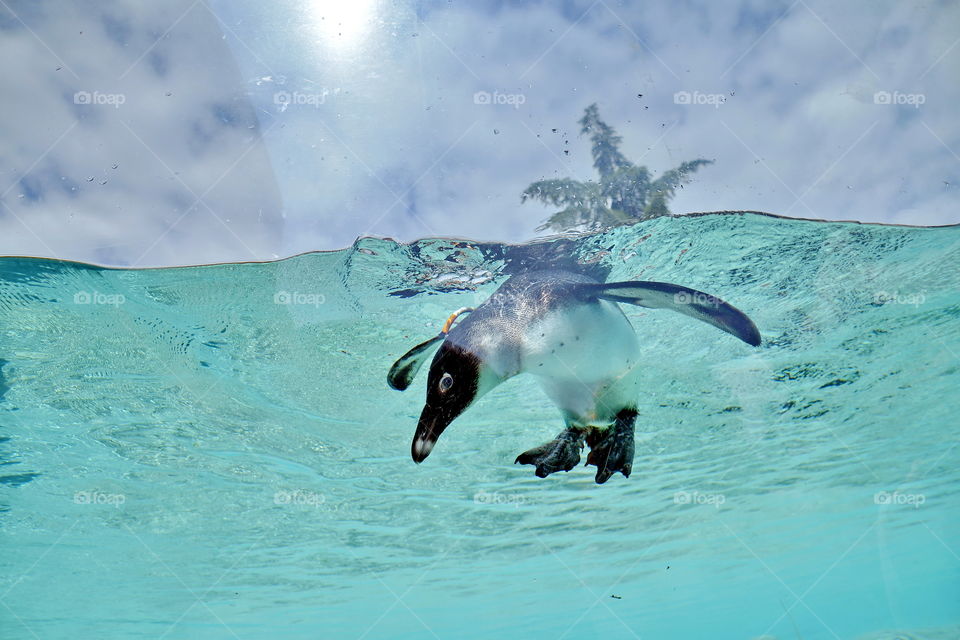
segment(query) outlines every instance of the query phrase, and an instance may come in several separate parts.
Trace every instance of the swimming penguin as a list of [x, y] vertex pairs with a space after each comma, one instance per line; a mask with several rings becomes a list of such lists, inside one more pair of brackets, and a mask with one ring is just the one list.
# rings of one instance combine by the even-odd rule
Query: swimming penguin
[[[465, 308], [452, 315], [439, 335], [418, 345], [397, 360], [388, 374], [388, 385], [401, 391], [407, 388], [435, 345], [441, 341], [428, 373], [426, 401], [412, 442], [411, 457], [418, 464], [428, 457], [441, 433], [476, 400], [504, 381], [522, 372], [536, 376], [542, 388], [562, 413], [566, 428], [549, 442], [520, 454], [514, 463], [534, 465], [538, 478], [577, 466], [584, 445], [591, 447], [586, 464], [597, 466], [596, 483], [603, 484], [617, 471], [629, 478], [634, 454], [634, 423], [637, 416], [638, 375], [641, 351], [634, 329], [617, 303], [626, 303], [649, 308], [668, 308], [710, 324], [756, 347], [762, 341], [756, 326], [744, 313], [716, 297], [675, 284], [645, 281], [602, 283], [577, 273], [562, 271], [537, 271], [513, 276], [476, 309]], [[464, 319], [451, 328], [455, 320], [466, 313]]]

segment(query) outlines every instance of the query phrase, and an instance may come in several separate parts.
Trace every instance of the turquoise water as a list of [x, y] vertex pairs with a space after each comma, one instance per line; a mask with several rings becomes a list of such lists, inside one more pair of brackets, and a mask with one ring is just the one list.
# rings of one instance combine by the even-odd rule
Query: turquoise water
[[[32, 258], [0, 258], [0, 635], [4, 638], [782, 638], [960, 638], [960, 436], [957, 425], [960, 360], [960, 228], [906, 228], [791, 220], [748, 214], [666, 218], [597, 235], [510, 246], [432, 239], [405, 246], [383, 239], [360, 239], [352, 248], [267, 263], [142, 270], [110, 269]], [[666, 280], [720, 295], [752, 316], [765, 340], [756, 350], [704, 324], [669, 312], [625, 307], [647, 353], [633, 475], [596, 486], [591, 467], [537, 479], [530, 468], [512, 465], [515, 455], [555, 435], [562, 421], [531, 378], [520, 376], [494, 390], [452, 424], [422, 466], [409, 460], [410, 442], [423, 400], [424, 370], [405, 394], [388, 389], [385, 374], [396, 357], [436, 332], [451, 311], [483, 301], [509, 274], [526, 268], [572, 264], [600, 278]]]

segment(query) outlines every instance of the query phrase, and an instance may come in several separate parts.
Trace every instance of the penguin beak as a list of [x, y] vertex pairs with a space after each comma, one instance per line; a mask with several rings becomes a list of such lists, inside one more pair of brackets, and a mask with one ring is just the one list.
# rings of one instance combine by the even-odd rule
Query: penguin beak
[[428, 404], [421, 414], [413, 440], [411, 450], [413, 461], [419, 464], [429, 456], [438, 438], [452, 421], [452, 416], [449, 420], [445, 415], [432, 410]]

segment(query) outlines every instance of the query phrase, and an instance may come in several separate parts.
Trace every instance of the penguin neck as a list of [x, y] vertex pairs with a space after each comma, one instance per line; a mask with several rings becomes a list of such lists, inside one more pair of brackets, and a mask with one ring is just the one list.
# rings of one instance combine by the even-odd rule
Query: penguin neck
[[478, 399], [513, 375], [515, 374], [504, 376], [500, 375], [485, 362], [481, 366], [479, 370], [479, 375], [477, 381], [475, 400]]
[[480, 380], [478, 380], [478, 390], [489, 390], [522, 371], [518, 348], [506, 340], [504, 333], [497, 331], [476, 331], [472, 323], [465, 321], [463, 326], [456, 327], [447, 338], [448, 341], [475, 355], [480, 362]]

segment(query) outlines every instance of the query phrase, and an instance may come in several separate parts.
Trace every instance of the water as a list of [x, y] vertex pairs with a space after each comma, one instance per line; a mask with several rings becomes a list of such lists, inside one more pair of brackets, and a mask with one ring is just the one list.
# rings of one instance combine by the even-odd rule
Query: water
[[[591, 236], [514, 247], [435, 239], [408, 245], [364, 238], [348, 249], [273, 262], [149, 270], [114, 270], [49, 260], [5, 257], [0, 263], [0, 536], [0, 635], [4, 638], [495, 638], [960, 638], [960, 455], [956, 394], [960, 377], [960, 231], [788, 220], [750, 214], [667, 218]], [[510, 272], [566, 262], [602, 278], [667, 280], [720, 295], [751, 315], [765, 340], [756, 350], [706, 325], [670, 312], [626, 308], [647, 353], [633, 477], [596, 486], [591, 467], [540, 479], [512, 459], [558, 432], [561, 420], [531, 379], [521, 376], [497, 388], [452, 424], [424, 465], [409, 460], [409, 444], [423, 399], [424, 370], [405, 394], [387, 388], [385, 374], [396, 357], [437, 331], [448, 313], [486, 298]]]

